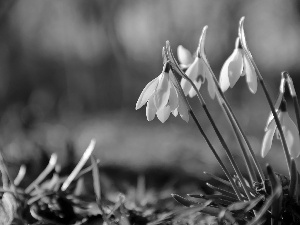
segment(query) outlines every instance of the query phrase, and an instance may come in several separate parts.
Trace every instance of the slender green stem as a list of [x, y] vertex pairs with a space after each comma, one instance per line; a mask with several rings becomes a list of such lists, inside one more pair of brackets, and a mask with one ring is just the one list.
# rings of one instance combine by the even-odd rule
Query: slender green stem
[[263, 79], [259, 79], [261, 85], [266, 96], [268, 102], [270, 106], [271, 110], [272, 113], [278, 130], [281, 138], [281, 140], [283, 147], [286, 159], [287, 162], [289, 175], [291, 175], [290, 167], [291, 165], [291, 159], [289, 153], [287, 144], [280, 121], [275, 109], [272, 103], [271, 97], [270, 96], [264, 83]]
[[[261, 182], [264, 182], [265, 178], [263, 171], [257, 159], [250, 143], [244, 132], [235, 116], [235, 115], [232, 110], [223, 93], [221, 92], [221, 96], [222, 96], [227, 107], [230, 113], [238, 128], [238, 129], [242, 136], [249, 150], [251, 156], [254, 162], [256, 168], [258, 172], [259, 176], [261, 180]], [[222, 90], [218, 90], [220, 91]]]
[[255, 171], [254, 170], [248, 154], [246, 151], [244, 143], [245, 142], [249, 151], [250, 152], [261, 178], [264, 176], [259, 173], [263, 174], [258, 162], [257, 161], [254, 153], [249, 142], [248, 141], [235, 116], [230, 107], [230, 106], [227, 101], [221, 90], [218, 82], [211, 68], [208, 63], [204, 61], [211, 74], [218, 91], [223, 99], [225, 104], [221, 104], [221, 106], [225, 111], [227, 110], [223, 107], [226, 106], [228, 110], [226, 114], [230, 120], [230, 123], [233, 128], [234, 132], [236, 136], [242, 151], [246, 164], [247, 171], [252, 185], [256, 179]]
[[[197, 127], [204, 138], [206, 142], [209, 146], [210, 148], [217, 160], [220, 165], [226, 176], [230, 182], [239, 200], [242, 201], [242, 196], [236, 184], [230, 174], [228, 170], [225, 166], [215, 150], [213, 146], [208, 138], [205, 133], [195, 115], [179, 83], [177, 79], [175, 77], [176, 86], [180, 92], [180, 93], [184, 100], [189, 110], [188, 110], [197, 126]], [[179, 70], [179, 75], [182, 76], [181, 73], [182, 73], [185, 75], [181, 70], [178, 65], [179, 64], [175, 64]], [[176, 68], [171, 67], [175, 72], [177, 72]], [[172, 62], [169, 63], [172, 65]], [[193, 83], [192, 81], [192, 85], [194, 85]]]
[[239, 200], [242, 201], [242, 196], [238, 189], [237, 185], [235, 183], [232, 178], [232, 177], [227, 169], [223, 163], [221, 159], [218, 155], [215, 149], [208, 138], [192, 110], [191, 108], [189, 111], [189, 112], [197, 126], [197, 127], [204, 138], [209, 147], [220, 165], [226, 176], [229, 180]]
[[230, 161], [235, 171], [238, 176], [243, 187], [245, 187], [245, 192], [250, 201], [251, 198], [250, 194], [246, 188], [247, 186], [241, 173], [240, 170], [235, 162], [235, 161], [224, 139], [216, 126], [216, 125], [209, 112], [207, 109], [206, 105], [203, 105], [203, 108], [207, 116], [215, 131], [215, 132], [219, 139], [222, 145], [225, 150]]
[[238, 129], [242, 136], [246, 144], [252, 158], [254, 162], [256, 168], [258, 172], [261, 182], [264, 182], [265, 178], [264, 174], [259, 162], [258, 161], [248, 139], [245, 134], [233, 112], [224, 94], [221, 89], [217, 80], [212, 70], [209, 65], [210, 72], [212, 73], [214, 81], [217, 87], [218, 91], [223, 99], [230, 113], [238, 128]]
[[[197, 94], [197, 96], [209, 120], [212, 125], [214, 130], [220, 141], [220, 142], [225, 150], [226, 153], [230, 161], [230, 162], [234, 169], [238, 177], [249, 200], [251, 199], [251, 196], [246, 186], [247, 186], [243, 177], [231, 153], [225, 141], [216, 125], [209, 112], [206, 106], [206, 104], [202, 96], [197, 88], [190, 78], [185, 75], [181, 70], [180, 68], [175, 69], [175, 71], [179, 70], [179, 75], [188, 80], [191, 84], [195, 90]], [[184, 96], [185, 96], [183, 92], [182, 90], [183, 97]]]
[[[208, 110], [207, 109], [206, 104], [202, 96], [192, 80], [181, 70], [175, 59], [171, 50], [170, 48], [169, 50], [170, 54], [169, 57], [171, 57], [174, 62], [174, 64], [171, 60], [171, 65], [173, 64], [175, 65], [171, 66], [178, 74], [180, 76], [188, 80], [196, 92], [198, 98], [200, 102], [200, 103], [209, 119], [213, 127], [215, 132], [219, 139], [230, 161], [230, 162], [234, 169], [236, 173], [249, 200], [251, 199], [251, 197], [244, 179], [232, 155], [225, 141], [210, 114]], [[182, 89], [180, 85], [179, 84], [181, 93], [184, 97], [185, 96]], [[188, 104], [186, 97], [185, 98], [185, 99]]]
[[[240, 146], [245, 160], [247, 165], [249, 165], [245, 168], [247, 168], [249, 176], [251, 181], [251, 185], [253, 185], [256, 180], [255, 177], [255, 172], [253, 168], [253, 167], [247, 152], [243, 141], [243, 137], [240, 132], [239, 128], [236, 123], [227, 105], [223, 101], [222, 105], [232, 127], [237, 139]], [[245, 144], [246, 142], [244, 138]], [[244, 157], [247, 156], [248, 156], [248, 157]]]
[[246, 46], [245, 47], [246, 43], [244, 43], [244, 37], [243, 39], [244, 32], [243, 28], [244, 18], [242, 18], [240, 22], [239, 33], [239, 35], [241, 42], [242, 47], [246, 56], [250, 59], [251, 63], [253, 66], [257, 75], [257, 77], [262, 87], [266, 97], [275, 121], [278, 130], [281, 138], [281, 140], [287, 163], [289, 175], [291, 176], [291, 170], [290, 172], [291, 165], [291, 161], [286, 140], [284, 136], [283, 130], [277, 114], [269, 93], [264, 82], [264, 80], [252, 56], [250, 52]]
[[269, 93], [264, 82], [264, 80], [254, 61], [252, 57], [249, 57], [249, 53], [244, 49], [245, 54], [246, 53], [255, 69], [258, 79], [261, 85], [267, 99], [269, 105], [276, 124], [278, 130], [280, 135], [282, 144], [286, 159], [288, 168], [289, 176], [291, 176], [291, 170], [290, 172], [291, 164], [291, 157], [290, 157], [288, 148], [285, 136], [284, 135], [282, 127], [277, 113], [273, 104]]

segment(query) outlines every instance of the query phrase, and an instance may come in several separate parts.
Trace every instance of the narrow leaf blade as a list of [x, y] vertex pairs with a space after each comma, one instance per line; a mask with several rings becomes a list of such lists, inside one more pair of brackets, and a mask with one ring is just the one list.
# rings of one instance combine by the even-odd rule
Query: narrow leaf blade
[[100, 175], [98, 165], [96, 160], [94, 156], [93, 155], [91, 156], [92, 168], [93, 181], [94, 191], [96, 196], [97, 202], [100, 202], [101, 198], [101, 190], [100, 179]]

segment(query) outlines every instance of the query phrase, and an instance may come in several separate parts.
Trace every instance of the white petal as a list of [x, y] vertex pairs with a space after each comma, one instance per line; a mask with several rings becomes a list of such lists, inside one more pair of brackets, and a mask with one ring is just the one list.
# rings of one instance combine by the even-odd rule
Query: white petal
[[300, 149], [299, 132], [297, 127], [293, 121], [292, 121], [287, 112], [284, 112], [283, 115], [283, 120], [282, 125], [284, 133], [284, 135], [286, 139], [289, 151], [290, 154], [292, 158], [296, 158], [299, 157], [300, 153]]
[[179, 45], [177, 49], [177, 53], [178, 59], [180, 63], [180, 64], [187, 65], [191, 64], [193, 62], [193, 58], [192, 55], [189, 50], [188, 50], [181, 45]]
[[231, 56], [229, 57], [230, 61], [228, 67], [228, 75], [231, 89], [233, 87], [238, 80], [242, 73], [243, 69], [243, 56], [241, 50], [242, 49], [235, 49]]
[[257, 76], [254, 68], [247, 56], [244, 53], [244, 64], [246, 75], [246, 80], [248, 84], [248, 86], [250, 90], [253, 94], [255, 94], [257, 90]]
[[178, 108], [176, 108], [173, 112], [172, 110], [172, 114], [175, 116], [173, 117], [177, 117], [178, 113]]
[[176, 89], [172, 83], [170, 85], [170, 95], [168, 105], [170, 106], [170, 110], [173, 111], [178, 107], [178, 94], [176, 90]]
[[161, 78], [156, 89], [154, 96], [154, 102], [157, 109], [158, 110], [159, 110], [165, 106], [168, 102], [170, 93], [170, 88], [169, 75], [165, 73], [163, 73]]
[[156, 113], [159, 120], [163, 123], [169, 118], [171, 111], [169, 106], [164, 106], [164, 107], [157, 111], [157, 113]]
[[213, 76], [206, 66], [205, 64], [204, 68], [205, 66], [205, 71], [204, 71], [206, 79], [207, 79], [208, 89], [209, 94], [212, 99], [214, 99], [216, 91], [216, 86], [214, 81]]
[[154, 103], [154, 96], [152, 96], [149, 100], [147, 104], [146, 111], [146, 116], [148, 121], [152, 121], [154, 118], [157, 111], [157, 110]]
[[136, 110], [137, 110], [143, 106], [149, 99], [154, 93], [157, 86], [158, 85], [159, 77], [156, 78], [149, 82], [143, 90], [136, 104]]
[[178, 108], [177, 108], [180, 115], [183, 120], [187, 122], [189, 121], [189, 114], [187, 106], [183, 99], [183, 97], [179, 95], [179, 103]]
[[[197, 77], [199, 73], [199, 62], [200, 62], [198, 57], [196, 57], [196, 58], [190, 67], [187, 69], [186, 74], [192, 81], [196, 80]], [[192, 86], [189, 81], [184, 78], [182, 78], [181, 82], [181, 86], [185, 95], [187, 95], [192, 87]]]
[[222, 67], [220, 74], [219, 80], [219, 84], [222, 91], [223, 92], [225, 92], [229, 87], [230, 86], [228, 74], [228, 68], [231, 58], [230, 60], [230, 56], [225, 62]]
[[264, 158], [266, 156], [270, 149], [272, 144], [272, 142], [276, 128], [276, 124], [274, 120], [273, 120], [269, 127], [269, 128], [266, 132], [264, 136], [261, 150], [261, 156]]
[[[194, 88], [192, 87], [189, 92], [189, 97], [192, 98], [197, 94]], [[202, 83], [202, 81], [196, 81], [194, 82], [196, 87], [197, 87], [198, 90], [200, 90]]]

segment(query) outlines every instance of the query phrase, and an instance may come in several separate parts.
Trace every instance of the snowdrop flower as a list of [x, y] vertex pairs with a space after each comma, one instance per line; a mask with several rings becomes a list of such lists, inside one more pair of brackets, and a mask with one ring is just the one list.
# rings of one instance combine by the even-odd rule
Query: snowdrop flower
[[[211, 98], [214, 99], [216, 91], [216, 87], [211, 73], [208, 67], [208, 61], [207, 61], [204, 48], [207, 27], [206, 25], [203, 29], [199, 42], [199, 45], [197, 50], [197, 54], [194, 60], [185, 73], [194, 83], [198, 90], [201, 88], [202, 83], [204, 83], [206, 78], [207, 79], [208, 87], [208, 91]], [[196, 92], [192, 86], [189, 81], [183, 78], [181, 81], [181, 86], [186, 96], [188, 95], [193, 98], [196, 94]]]
[[232, 88], [241, 76], [242, 76], [246, 75], [246, 79], [248, 86], [250, 90], [253, 94], [256, 93], [257, 89], [257, 76], [254, 68], [250, 60], [246, 54], [245, 53], [241, 45], [240, 40], [238, 37], [235, 44], [235, 48], [233, 52], [225, 62], [221, 70], [220, 75], [219, 81], [221, 89], [224, 93], [230, 86]]
[[181, 45], [179, 45], [177, 49], [177, 53], [178, 59], [180, 63], [180, 67], [183, 69], [186, 69], [193, 63], [194, 59], [194, 58], [189, 50], [185, 48]]
[[[283, 100], [277, 112], [283, 131], [288, 147], [289, 152], [291, 157], [295, 158], [299, 157], [300, 153], [300, 147], [299, 132], [296, 125], [294, 123], [289, 116], [289, 115], [286, 108], [286, 102]], [[265, 157], [269, 151], [271, 147], [273, 138], [276, 130], [277, 130], [277, 127], [274, 118], [270, 118], [272, 119], [269, 119], [267, 125], [265, 129], [265, 136], [264, 136], [262, 145], [261, 154], [262, 157]]]
[[146, 112], [147, 120], [150, 121], [154, 119], [156, 114], [158, 118], [163, 124], [169, 117], [171, 112], [175, 117], [179, 114], [184, 121], [188, 122], [189, 118], [188, 112], [188, 108], [184, 99], [180, 92], [180, 88], [181, 88], [176, 80], [176, 78], [172, 72], [168, 61], [164, 66], [162, 73], [156, 78], [149, 82], [143, 90], [136, 104], [136, 110], [142, 107], [147, 102]]

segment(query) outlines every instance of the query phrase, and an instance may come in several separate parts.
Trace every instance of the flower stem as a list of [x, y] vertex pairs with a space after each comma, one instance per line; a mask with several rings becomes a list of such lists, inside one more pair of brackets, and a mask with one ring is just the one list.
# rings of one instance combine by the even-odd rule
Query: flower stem
[[251, 199], [250, 193], [247, 188], [247, 186], [243, 177], [238, 166], [237, 165], [227, 145], [224, 139], [216, 125], [210, 113], [207, 108], [206, 104], [202, 96], [195, 85], [190, 79], [191, 78], [186, 77], [191, 83], [193, 87], [197, 93], [197, 95], [202, 107], [204, 110], [219, 140], [225, 150], [226, 153], [240, 181], [249, 200]]
[[269, 105], [276, 124], [278, 130], [280, 135], [282, 144], [286, 159], [288, 168], [289, 176], [291, 176], [291, 170], [290, 172], [291, 164], [291, 157], [290, 157], [288, 148], [286, 140], [284, 136], [283, 130], [277, 113], [273, 104], [269, 93], [264, 82], [264, 80], [259, 70], [252, 57], [250, 57], [249, 53], [244, 49], [245, 52], [251, 61], [251, 62], [254, 67], [259, 81], [261, 85], [267, 99]]
[[[197, 127], [204, 138], [221, 167], [232, 186], [239, 200], [242, 201], [242, 195], [233, 179], [228, 170], [224, 164], [211, 143], [200, 124], [193, 111], [177, 79], [175, 79], [176, 85], [178, 88], [180, 93], [189, 109], [188, 110], [197, 126]], [[173, 59], [175, 63], [172, 63], [172, 61], [170, 61], [170, 65], [174, 64], [175, 66], [175, 68], [171, 66], [171, 68], [174, 70], [172, 71], [176, 73], [180, 76], [185, 75], [181, 70], [174, 58]], [[166, 57], [167, 55], [167, 51], [165, 51]], [[171, 51], [170, 54], [172, 54]], [[173, 57], [173, 55], [170, 56]], [[194, 85], [193, 82], [192, 85]]]
[[244, 142], [245, 142], [254, 162], [260, 177], [263, 182], [264, 180], [264, 176], [261, 168], [260, 165], [257, 160], [253, 150], [246, 136], [240, 126], [230, 106], [225, 97], [213, 72], [211, 68], [208, 63], [208, 62], [204, 61], [211, 74], [215, 84], [218, 92], [224, 101], [221, 105], [229, 119], [231, 125], [238, 140], [240, 146], [242, 150], [243, 155], [246, 162], [246, 166], [248, 174], [252, 184], [252, 186], [255, 180], [256, 182], [256, 175], [248, 154], [245, 147]]
[[225, 166], [221, 159], [218, 155], [215, 149], [208, 138], [200, 124], [195, 115], [192, 109], [190, 107], [189, 112], [197, 126], [197, 127], [204, 138], [209, 147], [220, 165], [226, 176], [230, 182], [239, 200], [242, 201], [242, 196], [238, 189], [238, 188], [228, 170]]
[[[256, 168], [258, 172], [259, 176], [261, 180], [261, 182], [264, 182], [265, 178], [263, 171], [256, 157], [251, 145], [244, 132], [235, 116], [235, 115], [232, 110], [227, 100], [222, 92], [221, 93], [221, 95], [230, 113], [238, 128], [238, 129], [242, 136], [246, 144], [248, 149], [249, 149], [250, 154], [254, 162]], [[219, 90], [220, 92], [221, 90], [221, 89]]]
[[[170, 62], [174, 69], [174, 71], [184, 78], [188, 80], [191, 84], [195, 90], [197, 94], [199, 100], [209, 120], [212, 125], [214, 130], [220, 141], [230, 161], [230, 162], [234, 169], [240, 181], [247, 196], [250, 201], [251, 198], [250, 193], [247, 188], [246, 186], [247, 186], [243, 177], [231, 153], [225, 141], [217, 127], [208, 110], [202, 96], [195, 85], [190, 79], [191, 78], [187, 77], [175, 63]], [[183, 90], [182, 93], [184, 97], [185, 95], [183, 94]], [[216, 156], [217, 160], [219, 159]]]
[[[220, 87], [215, 75], [209, 65], [207, 65], [210, 71], [213, 76], [214, 81], [221, 96], [224, 101], [226, 106], [228, 109], [230, 113], [229, 115], [231, 116], [234, 121], [236, 126], [237, 126], [238, 130], [242, 136], [242, 137], [246, 144], [254, 163], [260, 178], [262, 183], [264, 182], [265, 178], [263, 171], [256, 157], [251, 145], [239, 123], [228, 102], [225, 96]], [[252, 168], [252, 174], [256, 174], [255, 173], [250, 163], [250, 168]]]
[[257, 75], [257, 77], [261, 85], [266, 97], [275, 121], [278, 130], [281, 138], [281, 140], [287, 163], [289, 175], [291, 176], [291, 170], [290, 172], [291, 165], [291, 161], [286, 140], [284, 136], [283, 130], [281, 125], [277, 114], [269, 93], [267, 89], [262, 76], [251, 54], [246, 45], [245, 37], [244, 32], [243, 26], [244, 22], [244, 17], [242, 17], [240, 21], [239, 31], [239, 35], [241, 42], [242, 47], [246, 56], [250, 59], [251, 63], [253, 66]]

